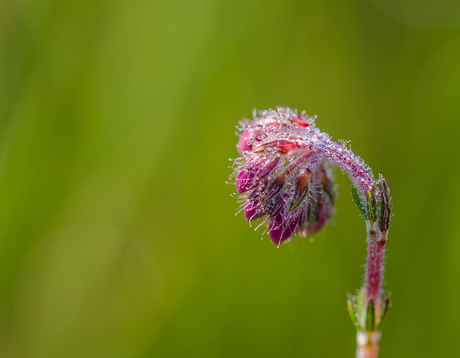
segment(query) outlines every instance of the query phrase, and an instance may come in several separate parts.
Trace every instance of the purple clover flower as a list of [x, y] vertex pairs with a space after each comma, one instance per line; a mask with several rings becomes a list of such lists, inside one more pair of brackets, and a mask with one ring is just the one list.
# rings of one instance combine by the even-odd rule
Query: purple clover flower
[[232, 179], [235, 179], [236, 190], [242, 202], [240, 211], [244, 211], [244, 216], [250, 223], [254, 220], [260, 221], [256, 229], [265, 224], [272, 242], [278, 246], [283, 242], [298, 234], [305, 237], [314, 235], [330, 220], [334, 211], [335, 199], [335, 188], [331, 178], [331, 166], [337, 166], [348, 175], [353, 184], [352, 191], [353, 197], [366, 223], [368, 250], [365, 281], [357, 296], [349, 295], [348, 308], [352, 320], [357, 330], [357, 358], [377, 358], [381, 334], [381, 328], [390, 306], [390, 297], [383, 298], [382, 282], [384, 257], [391, 216], [391, 189], [382, 176], [376, 179], [371, 170], [362, 159], [347, 147], [345, 141], [333, 142], [328, 134], [320, 131], [315, 124], [316, 117], [308, 117], [305, 112], [299, 113], [286, 107], [279, 107], [275, 110], [271, 109], [254, 113], [254, 120], [242, 120], [237, 128], [241, 133], [237, 149], [242, 156], [234, 160]]
[[243, 120], [238, 128], [242, 132], [236, 148], [242, 156], [235, 160], [233, 177], [236, 178], [236, 189], [244, 203], [245, 218], [249, 221], [259, 219], [268, 224], [268, 232], [273, 243], [277, 245], [297, 234], [304, 236], [312, 236], [330, 220], [334, 211], [335, 199], [335, 189], [331, 179], [331, 165], [337, 165], [351, 177], [353, 183], [364, 196], [375, 180], [368, 166], [342, 143], [333, 142], [327, 133], [321, 132], [314, 122], [316, 117], [307, 117], [305, 112], [299, 113], [286, 107], [278, 107], [276, 111], [271, 109], [262, 111], [252, 120]]

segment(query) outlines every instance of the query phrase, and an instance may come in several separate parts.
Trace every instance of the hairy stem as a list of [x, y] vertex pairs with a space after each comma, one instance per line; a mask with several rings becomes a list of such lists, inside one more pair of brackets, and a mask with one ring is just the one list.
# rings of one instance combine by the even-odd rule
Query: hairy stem
[[356, 358], [378, 358], [378, 353], [381, 334], [379, 328], [382, 317], [382, 294], [383, 268], [386, 239], [386, 231], [381, 231], [379, 226], [374, 221], [366, 221], [367, 231], [367, 239], [368, 249], [366, 271], [366, 280], [364, 285], [365, 291], [365, 312], [363, 316], [365, 320], [362, 324], [363, 329], [357, 332], [357, 343]]
[[352, 182], [364, 196], [374, 183], [373, 173], [364, 167], [364, 160], [361, 164], [355, 154], [351, 150], [347, 150], [345, 147], [338, 145], [338, 143], [331, 141], [324, 150], [324, 154], [327, 161], [336, 165], [346, 173], [348, 174]]
[[381, 233], [374, 223], [368, 223], [368, 235], [367, 239], [368, 247], [367, 263], [366, 268], [366, 301], [373, 299], [377, 307], [380, 307], [382, 296], [382, 286], [383, 268], [386, 238], [386, 233]]

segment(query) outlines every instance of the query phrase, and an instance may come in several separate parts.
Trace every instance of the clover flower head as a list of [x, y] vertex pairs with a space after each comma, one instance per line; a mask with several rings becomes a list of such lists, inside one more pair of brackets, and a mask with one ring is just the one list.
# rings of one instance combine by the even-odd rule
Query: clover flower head
[[297, 234], [304, 236], [311, 236], [321, 229], [331, 218], [334, 211], [335, 199], [335, 188], [331, 178], [331, 165], [336, 165], [349, 175], [354, 185], [357, 189], [358, 197], [364, 197], [375, 181], [372, 173], [368, 166], [348, 148], [344, 142], [338, 143], [331, 140], [328, 134], [319, 130], [315, 123], [316, 117], [308, 117], [304, 111], [300, 113], [287, 107], [277, 107], [276, 111], [272, 109], [255, 112], [253, 120], [242, 119], [237, 129], [241, 132], [237, 146], [240, 157], [234, 160], [233, 171], [231, 178], [235, 180], [236, 190], [242, 202], [241, 210], [249, 222], [257, 219], [261, 221], [256, 229], [265, 223], [272, 242], [277, 245]]
[[256, 229], [265, 224], [272, 242], [278, 245], [298, 234], [302, 236], [311, 236], [320, 230], [332, 217], [336, 197], [335, 188], [331, 178], [331, 166], [338, 166], [352, 181], [352, 196], [366, 223], [368, 251], [365, 278], [363, 285], [356, 295], [349, 295], [348, 310], [357, 332], [357, 357], [377, 358], [382, 325], [387, 315], [391, 302], [389, 297], [384, 297], [383, 282], [384, 255], [391, 218], [392, 200], [390, 187], [381, 174], [377, 180], [368, 165], [347, 146], [347, 142], [343, 141], [334, 142], [327, 133], [321, 132], [315, 123], [316, 117], [308, 117], [304, 111], [300, 113], [287, 107], [279, 107], [275, 110], [254, 111], [253, 120], [243, 119], [236, 128], [240, 131], [237, 149], [241, 156], [234, 160], [232, 176], [241, 205], [239, 212], [243, 211], [247, 221], [260, 220]]

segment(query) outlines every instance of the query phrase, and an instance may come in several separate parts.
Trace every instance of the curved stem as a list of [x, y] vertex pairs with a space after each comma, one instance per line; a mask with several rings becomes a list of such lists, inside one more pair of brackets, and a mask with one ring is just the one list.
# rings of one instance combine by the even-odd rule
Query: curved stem
[[332, 163], [336, 165], [349, 175], [350, 178], [354, 185], [360, 190], [361, 194], [365, 196], [374, 183], [374, 177], [371, 171], [364, 166], [364, 161], [360, 162], [359, 158], [350, 150], [346, 149], [346, 147], [340, 145], [336, 142], [331, 141], [326, 147], [324, 154], [328, 162]]

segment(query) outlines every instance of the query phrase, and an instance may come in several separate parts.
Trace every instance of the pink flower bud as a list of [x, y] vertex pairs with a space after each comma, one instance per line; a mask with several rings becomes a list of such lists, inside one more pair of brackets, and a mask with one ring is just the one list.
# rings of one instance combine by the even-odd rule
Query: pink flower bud
[[256, 220], [261, 218], [264, 214], [261, 209], [261, 204], [259, 200], [257, 199], [252, 199], [254, 200], [249, 200], [245, 201], [244, 205], [244, 209], [245, 219], [248, 221]]
[[239, 153], [243, 153], [245, 151], [252, 150], [252, 145], [247, 142], [257, 137], [257, 134], [261, 132], [261, 129], [257, 131], [251, 130], [245, 131], [240, 137], [240, 139], [237, 145], [237, 149]]
[[255, 156], [245, 164], [243, 168], [239, 173], [236, 183], [236, 188], [238, 193], [243, 193], [248, 191], [252, 189], [259, 184], [261, 180], [271, 173], [275, 168], [279, 161], [279, 157], [274, 157], [274, 158], [263, 155], [259, 156]]
[[264, 191], [264, 201], [268, 202], [270, 200], [276, 197], [282, 190], [286, 183], [287, 172], [285, 172], [280, 175], [272, 180], [266, 187]]
[[282, 242], [286, 240], [294, 234], [297, 226], [298, 220], [298, 216], [288, 223], [280, 212], [271, 222], [269, 228], [269, 234], [272, 242], [277, 245], [281, 244]]
[[269, 118], [265, 119], [254, 122], [247, 126], [246, 130], [242, 133], [238, 142], [237, 147], [238, 152], [241, 154], [245, 151], [249, 151], [253, 149], [253, 144], [261, 141], [261, 137], [260, 139], [259, 136], [263, 131], [265, 127], [271, 125], [278, 126], [278, 123], [274, 120]]

